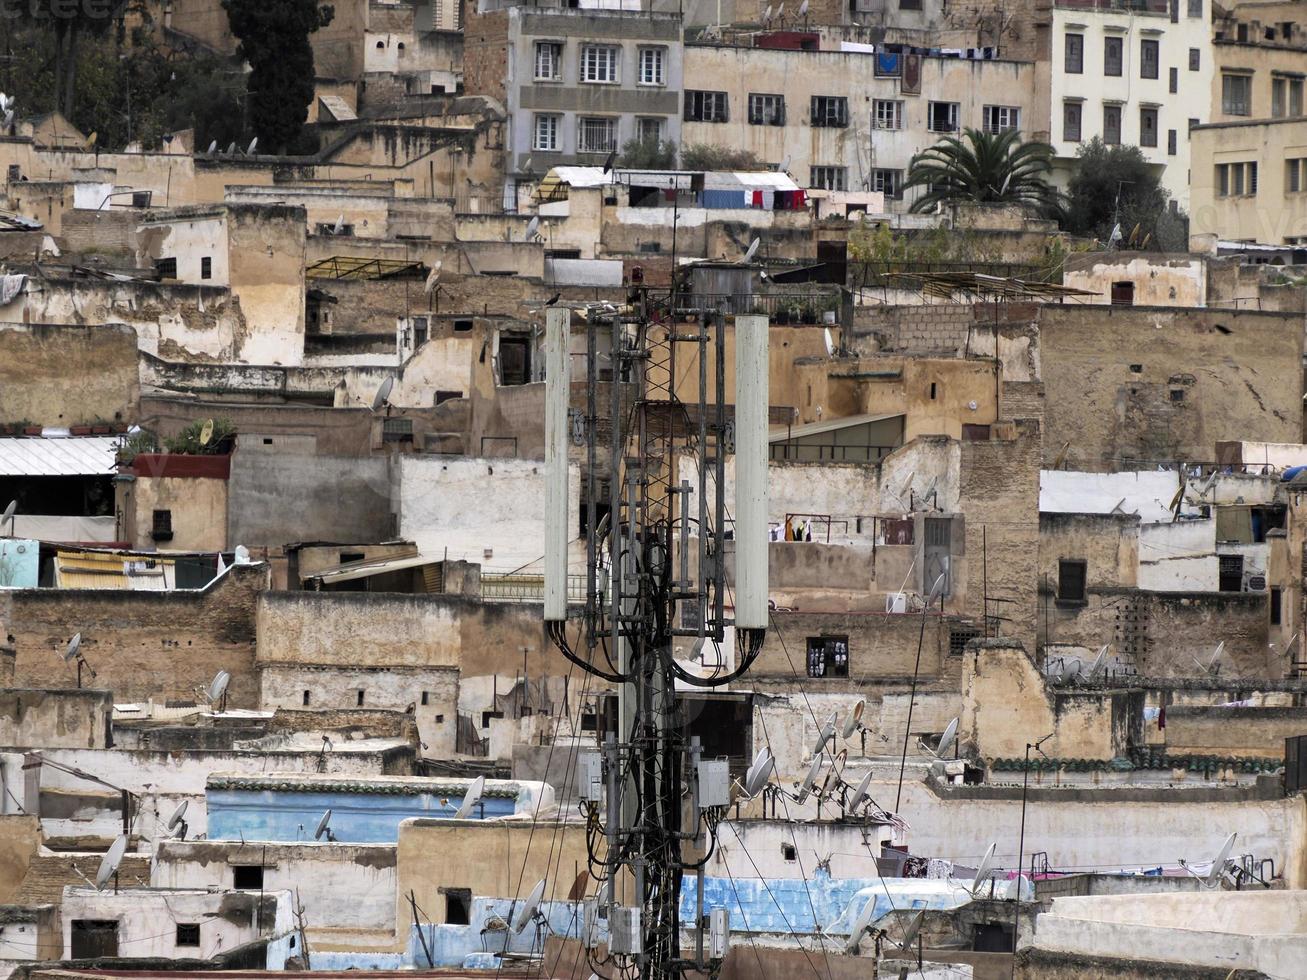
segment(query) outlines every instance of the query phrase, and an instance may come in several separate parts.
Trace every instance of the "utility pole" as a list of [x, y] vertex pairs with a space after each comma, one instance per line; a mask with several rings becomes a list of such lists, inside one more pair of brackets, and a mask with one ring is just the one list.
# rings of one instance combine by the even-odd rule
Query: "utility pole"
[[[552, 308], [546, 312], [546, 502], [545, 617], [548, 637], [570, 661], [617, 687], [618, 726], [604, 738], [600, 778], [591, 778], [581, 793], [595, 823], [605, 796], [607, 817], [591, 855], [597, 915], [608, 919], [609, 953], [642, 978], [666, 978], [706, 970], [725, 953], [718, 928], [705, 959], [702, 914], [695, 916], [693, 954], [681, 954], [681, 885], [686, 871], [697, 871], [702, 911], [702, 870], [686, 852], [708, 842], [731, 799], [726, 763], [702, 759], [698, 739], [687, 738], [675, 686], [719, 687], [745, 674], [761, 650], [767, 623], [768, 320], [761, 316], [734, 316], [736, 392], [729, 419], [725, 391], [728, 318], [719, 309], [679, 308], [677, 290], [653, 290], [639, 283], [629, 290], [625, 305], [593, 304], [585, 311], [585, 400], [582, 482], [586, 519], [586, 601], [567, 615], [568, 528], [575, 509], [568, 499], [571, 309]], [[708, 642], [720, 645], [733, 637], [739, 654], [733, 667], [704, 676], [676, 660], [673, 645], [678, 637], [701, 651]], [[735, 512], [728, 517], [724, 492], [727, 456], [734, 454]], [[727, 542], [736, 550], [732, 606], [727, 607]], [[681, 401], [676, 378], [691, 377], [697, 365], [698, 386]], [[606, 394], [606, 416], [598, 410]]]

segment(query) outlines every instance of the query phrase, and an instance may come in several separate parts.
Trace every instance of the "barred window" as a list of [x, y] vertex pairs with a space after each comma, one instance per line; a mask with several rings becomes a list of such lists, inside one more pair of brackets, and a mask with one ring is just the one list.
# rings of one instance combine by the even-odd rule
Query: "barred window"
[[578, 153], [609, 153], [617, 148], [617, 119], [608, 117], [581, 117], [578, 122]]

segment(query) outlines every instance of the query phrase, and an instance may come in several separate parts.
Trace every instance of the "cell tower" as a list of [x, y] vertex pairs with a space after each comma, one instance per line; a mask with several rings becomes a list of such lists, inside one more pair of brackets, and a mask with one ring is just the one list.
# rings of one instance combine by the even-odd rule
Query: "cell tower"
[[[572, 310], [551, 307], [546, 319], [546, 495], [545, 620], [548, 637], [574, 664], [617, 686], [618, 728], [607, 735], [601, 753], [582, 760], [581, 796], [592, 827], [590, 867], [597, 882], [594, 913], [608, 919], [608, 955], [643, 978], [664, 978], [703, 969], [725, 954], [729, 926], [721, 909], [713, 914], [706, 953], [701, 887], [693, 950], [682, 953], [679, 911], [683, 874], [703, 872], [695, 853], [709, 853], [731, 798], [725, 763], [701, 758], [699, 738], [685, 738], [676, 684], [712, 688], [744, 676], [762, 648], [767, 622], [768, 319], [752, 315], [733, 316], [735, 395], [731, 414], [726, 396], [727, 313], [676, 306], [676, 294], [637, 286], [623, 308], [592, 306], [585, 311], [584, 373], [586, 405], [579, 427], [570, 415]], [[568, 451], [572, 434], [582, 448], [585, 501], [585, 604], [568, 616]], [[701, 650], [735, 635], [736, 662], [700, 674], [688, 669], [672, 655], [676, 638]], [[676, 379], [698, 370], [692, 397], [678, 398]], [[736, 550], [733, 596], [726, 580], [726, 542]], [[733, 454], [733, 515], [724, 495]], [[680, 461], [694, 461], [692, 480], [678, 474]], [[600, 806], [606, 798], [606, 822], [600, 823]]]

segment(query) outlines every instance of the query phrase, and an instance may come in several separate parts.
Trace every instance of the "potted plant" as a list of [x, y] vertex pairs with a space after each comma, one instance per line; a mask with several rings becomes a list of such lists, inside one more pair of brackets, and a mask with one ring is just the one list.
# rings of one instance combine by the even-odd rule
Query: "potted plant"
[[773, 322], [780, 325], [787, 325], [790, 321], [790, 311], [785, 305], [778, 305], [773, 316]]
[[43, 427], [32, 423], [28, 419], [20, 423], [24, 435], [31, 436], [40, 436], [43, 432]]
[[91, 428], [92, 434], [99, 435], [107, 435], [113, 433], [112, 425], [107, 421], [97, 416], [93, 421]]
[[801, 320], [803, 324], [815, 324], [817, 321], [817, 312], [815, 307], [810, 303], [805, 303], [801, 309]]
[[71, 435], [76, 436], [88, 436], [92, 434], [92, 426], [87, 424], [71, 425], [69, 430]]

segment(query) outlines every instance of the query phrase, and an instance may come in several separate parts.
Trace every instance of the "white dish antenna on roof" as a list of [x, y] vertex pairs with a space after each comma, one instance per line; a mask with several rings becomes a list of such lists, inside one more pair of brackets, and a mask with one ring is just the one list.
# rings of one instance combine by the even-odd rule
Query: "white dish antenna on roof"
[[477, 776], [470, 785], [460, 805], [454, 815], [454, 819], [466, 819], [471, 813], [476, 804], [480, 802], [484, 792], [485, 776]]
[[97, 890], [102, 890], [107, 881], [116, 874], [128, 846], [129, 838], [126, 833], [117, 837], [104, 856], [100, 864], [94, 884]]
[[189, 801], [183, 800], [174, 810], [167, 822], [166, 829], [178, 839], [184, 840], [188, 826], [184, 818]]
[[744, 787], [746, 795], [750, 798], [757, 796], [767, 784], [774, 769], [775, 760], [769, 747], [764, 746], [758, 752], [746, 773]]
[[535, 915], [542, 900], [546, 883], [542, 878], [534, 887], [523, 904], [515, 912], [512, 918], [510, 927], [512, 934], [520, 934], [528, 923]]
[[1215, 676], [1219, 671], [1219, 662], [1226, 642], [1222, 640], [1218, 644], [1210, 660], [1207, 664], [1203, 664], [1196, 656], [1192, 658], [1197, 666], [1208, 676]]
[[847, 953], [856, 955], [861, 939], [869, 927], [876, 908], [876, 895], [872, 894], [867, 899], [854, 922], [847, 940], [845, 949]]
[[250, 141], [244, 153], [248, 156], [253, 155], [257, 147], [258, 141], [258, 137], [256, 136]]
[[336, 838], [330, 827], [330, 822], [332, 815], [332, 811], [329, 807], [323, 814], [315, 828], [314, 837], [315, 841], [321, 840], [325, 835], [328, 842], [336, 842]]
[[838, 711], [831, 713], [825, 722], [818, 731], [817, 741], [814, 749], [814, 754], [820, 756], [826, 746], [834, 737], [835, 732], [838, 727]]
[[994, 870], [993, 861], [997, 843], [991, 843], [977, 871], [969, 890], [973, 898], [987, 879], [992, 876]]
[[956, 740], [959, 723], [959, 718], [955, 717], [948, 723], [935, 752], [938, 757], [943, 757], [953, 745]]
[[220, 708], [225, 706], [225, 696], [232, 676], [224, 669], [220, 669], [215, 676], [206, 690], [206, 696], [210, 705], [219, 704]]
[[386, 403], [393, 389], [394, 383], [394, 376], [392, 375], [385, 378], [379, 386], [372, 403], [372, 411], [376, 412], [382, 408]]
[[229, 145], [226, 151], [226, 155], [233, 155], [236, 153], [237, 145], [235, 141], [232, 141]]
[[1182, 858], [1180, 864], [1187, 872], [1200, 880], [1206, 888], [1213, 889], [1219, 886], [1229, 863], [1231, 854], [1237, 835], [1232, 832], [1225, 841], [1211, 867], [1205, 875], [1197, 875]]
[[873, 770], [868, 770], [857, 786], [848, 806], [848, 810], [854, 810], [870, 797], [868, 791], [873, 774]]
[[344, 216], [342, 211], [331, 228], [331, 236], [339, 236], [343, 233], [344, 227]]
[[211, 155], [217, 151], [218, 147], [218, 143], [216, 139], [211, 141], [207, 150], [207, 153]]
[[828, 357], [834, 357], [838, 354], [838, 350], [835, 344], [832, 332], [828, 326], [823, 329], [825, 347]]
[[15, 517], [18, 504], [16, 498], [8, 504], [0, 518], [0, 533], [2, 533], [5, 525], [8, 524], [10, 536], [14, 535]]
[[213, 438], [215, 424], [213, 418], [208, 418], [203, 424], [199, 436], [199, 444], [206, 447]]
[[768, 4], [765, 9], [763, 17], [764, 22], [770, 22], [772, 17], [773, 9], [771, 5], [772, 4]]
[[810, 793], [822, 766], [823, 759], [819, 752], [815, 757], [804, 779], [799, 786], [799, 791], [795, 798], [797, 803], [801, 804], [805, 802]]
[[424, 291], [427, 295], [431, 293], [439, 281], [443, 264], [443, 260], [437, 260], [432, 267], [424, 283]]
[[63, 658], [65, 662], [70, 662], [79, 656], [80, 647], [82, 639], [82, 635], [78, 631], [70, 640], [67, 645]]
[[748, 247], [743, 257], [743, 262], [748, 263], [752, 261], [760, 246], [760, 238], [754, 238]]
[[916, 938], [924, 921], [924, 910], [917, 913], [905, 928], [902, 938], [895, 943], [901, 950], [906, 951], [909, 949]]
[[1087, 681], [1092, 681], [1096, 679], [1103, 666], [1108, 650], [1108, 645], [1103, 645], [1099, 650], [1094, 660], [1091, 664], [1085, 676]]
[[524, 240], [528, 242], [533, 241], [538, 235], [540, 224], [539, 216], [533, 216], [528, 222], [526, 229]]
[[842, 730], [842, 738], [846, 740], [850, 738], [862, 727], [861, 720], [866, 708], [866, 698], [860, 698], [846, 717]]
[[798, 16], [806, 18], [809, 10], [809, 0], [803, 0], [798, 11]]

